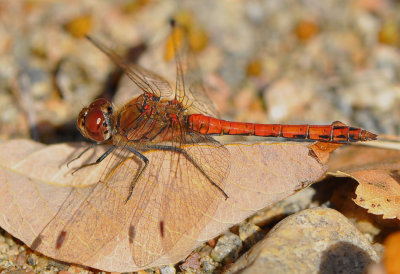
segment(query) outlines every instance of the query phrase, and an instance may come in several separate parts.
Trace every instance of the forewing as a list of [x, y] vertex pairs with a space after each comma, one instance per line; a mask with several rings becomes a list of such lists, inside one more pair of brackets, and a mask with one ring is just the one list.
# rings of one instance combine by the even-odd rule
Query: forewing
[[169, 98], [173, 95], [173, 90], [170, 84], [167, 80], [160, 76], [136, 64], [132, 64], [128, 65], [124, 62], [122, 58], [109, 48], [96, 39], [88, 36], [87, 37], [91, 42], [111, 59], [115, 64], [119, 66], [132, 81], [144, 92], [150, 93], [158, 97], [162, 97]]
[[[107, 256], [107, 250], [111, 252], [117, 243], [116, 238], [119, 234], [126, 235], [130, 229], [127, 226], [130, 222], [135, 207], [140, 206], [132, 202], [125, 204], [125, 201], [128, 194], [129, 184], [126, 175], [128, 172], [124, 170], [127, 163], [131, 168], [132, 165], [125, 150], [120, 151], [116, 150], [97, 166], [89, 167], [76, 172], [73, 177], [80, 179], [80, 172], [86, 173], [91, 168], [98, 169], [98, 172], [93, 172], [94, 176], [84, 178], [92, 186], [71, 188], [68, 193], [64, 202], [57, 212], [53, 212], [54, 217], [39, 234], [35, 241], [32, 244], [32, 248], [46, 254], [51, 252], [55, 248], [59, 259], [72, 262], [86, 264], [92, 260], [96, 261], [101, 255]], [[98, 254], [101, 249], [103, 254]]]

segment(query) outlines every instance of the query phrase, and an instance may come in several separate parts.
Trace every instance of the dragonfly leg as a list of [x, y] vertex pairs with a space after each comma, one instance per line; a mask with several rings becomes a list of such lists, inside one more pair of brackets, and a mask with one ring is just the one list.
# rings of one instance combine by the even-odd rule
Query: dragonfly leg
[[[78, 171], [79, 170], [86, 167], [95, 165], [99, 163], [105, 159], [115, 148], [115, 146], [112, 146], [103, 154], [98, 158], [95, 162], [82, 165], [74, 170], [72, 173], [72, 175]], [[82, 155], [88, 150], [93, 147], [91, 145], [89, 148], [85, 149], [85, 151], [78, 156], [78, 158]]]
[[178, 152], [182, 154], [206, 177], [208, 181], [210, 181], [213, 186], [214, 186], [224, 195], [225, 199], [228, 199], [229, 197], [222, 188], [209, 177], [206, 173], [197, 163], [187, 152], [179, 148], [170, 146], [162, 145], [152, 145], [148, 147], [151, 149], [164, 150]]
[[94, 143], [85, 148], [85, 150], [81, 152], [78, 156], [72, 159], [66, 163], [66, 166], [69, 167], [69, 164], [73, 162], [81, 157], [88, 151], [99, 144], [95, 143]]
[[131, 197], [136, 183], [139, 179], [148, 165], [149, 161], [147, 157], [146, 157], [141, 153], [132, 147], [128, 146], [126, 148], [131, 152], [134, 154], [144, 162], [144, 166], [136, 175], [130, 186], [128, 196], [125, 202], [126, 203], [128, 202]]

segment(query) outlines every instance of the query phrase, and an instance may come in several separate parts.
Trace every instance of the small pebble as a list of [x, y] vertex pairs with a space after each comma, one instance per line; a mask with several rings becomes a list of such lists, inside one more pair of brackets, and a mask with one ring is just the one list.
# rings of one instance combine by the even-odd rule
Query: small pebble
[[230, 232], [228, 232], [219, 238], [217, 244], [211, 253], [211, 258], [218, 262], [234, 260], [238, 256], [239, 252], [242, 247], [242, 242], [238, 236]]
[[18, 254], [16, 258], [16, 264], [20, 266], [23, 266], [27, 261], [27, 257], [26, 252], [22, 252]]
[[27, 262], [28, 265], [33, 266], [36, 264], [36, 263], [33, 257], [29, 256], [31, 257], [28, 257]]
[[172, 265], [167, 265], [169, 266], [164, 266], [160, 267], [160, 273], [163, 274], [175, 274], [176, 272], [175, 267]]

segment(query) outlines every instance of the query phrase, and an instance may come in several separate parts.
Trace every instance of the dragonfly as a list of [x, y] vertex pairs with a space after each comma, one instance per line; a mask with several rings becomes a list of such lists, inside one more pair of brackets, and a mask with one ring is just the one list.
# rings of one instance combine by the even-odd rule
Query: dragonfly
[[[82, 109], [77, 120], [77, 127], [83, 136], [99, 144], [111, 142], [112, 146], [96, 162], [84, 165], [79, 168], [96, 164], [102, 161], [117, 147], [122, 147], [139, 158], [144, 164], [134, 177], [126, 201], [130, 199], [135, 185], [149, 164], [149, 160], [140, 152], [152, 149], [165, 150], [179, 153], [198, 169], [207, 179], [213, 187], [217, 188], [227, 200], [228, 196], [221, 187], [220, 183], [225, 176], [226, 168], [222, 168], [222, 172], [203, 167], [192, 154], [185, 149], [183, 145], [201, 143], [218, 149], [223, 157], [228, 157], [224, 151], [224, 146], [211, 136], [232, 135], [238, 135], [268, 137], [277, 137], [289, 139], [301, 139], [324, 142], [346, 144], [355, 142], [375, 140], [378, 135], [361, 128], [348, 126], [338, 120], [329, 125], [308, 125], [262, 124], [221, 120], [213, 116], [212, 105], [200, 84], [197, 89], [189, 88], [184, 85], [190, 82], [183, 72], [181, 61], [176, 49], [177, 80], [174, 90], [167, 80], [156, 74], [138, 66], [129, 66], [116, 54], [98, 41], [88, 36], [87, 38], [99, 49], [113, 60], [140, 89], [144, 93], [132, 99], [120, 108], [115, 110], [110, 102], [103, 98], [97, 99], [88, 106]], [[203, 101], [195, 101], [198, 96]]]
[[[97, 145], [107, 145], [105, 152], [94, 162], [87, 163], [77, 168], [75, 173], [107, 161], [107, 169], [96, 184], [88, 189], [74, 189], [52, 221], [47, 225], [33, 245], [43, 252], [55, 246], [60, 259], [84, 264], [97, 256], [100, 250], [113, 250], [107, 245], [120, 234], [128, 234], [133, 264], [141, 267], [183, 258], [173, 257], [164, 262], [165, 255], [177, 244], [181, 249], [193, 247], [188, 242], [198, 241], [197, 236], [207, 224], [212, 212], [216, 211], [220, 202], [230, 200], [226, 179], [230, 171], [231, 158], [228, 149], [213, 137], [224, 135], [238, 135], [286, 138], [345, 144], [376, 139], [377, 135], [361, 128], [348, 126], [340, 122], [335, 122], [330, 125], [300, 125], [262, 124], [228, 121], [217, 118], [217, 112], [204, 87], [196, 61], [191, 56], [187, 44], [175, 41], [173, 24], [172, 36], [176, 68], [176, 83], [172, 84], [161, 76], [136, 64], [128, 64], [112, 50], [96, 39], [88, 36], [89, 40], [125, 72], [142, 92], [118, 108], [104, 98], [97, 99], [81, 111], [77, 119], [77, 126], [82, 135], [95, 143], [81, 153], [78, 158]], [[154, 150], [158, 153], [147, 153]], [[79, 248], [80, 254], [75, 253]]]

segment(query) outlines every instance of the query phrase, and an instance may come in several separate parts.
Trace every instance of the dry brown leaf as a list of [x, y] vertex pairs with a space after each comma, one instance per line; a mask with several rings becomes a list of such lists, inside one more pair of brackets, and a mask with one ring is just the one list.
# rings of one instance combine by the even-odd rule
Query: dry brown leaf
[[[203, 242], [212, 238], [256, 212], [279, 201], [314, 182], [324, 175], [326, 167], [316, 155], [326, 158], [323, 152], [314, 152], [309, 143], [281, 143], [235, 144], [225, 145], [230, 153], [231, 165], [229, 174], [222, 187], [229, 197], [226, 201], [220, 192], [194, 170], [188, 171], [178, 169], [181, 180], [170, 182], [171, 164], [160, 157], [168, 151], [150, 151], [144, 153], [150, 161], [149, 174], [156, 169], [160, 174], [157, 181], [145, 174], [135, 187], [131, 199], [125, 204], [130, 182], [126, 177], [137, 169], [138, 161], [128, 160], [121, 163], [113, 181], [97, 181], [114, 167], [108, 159], [97, 165], [85, 168], [71, 175], [71, 170], [65, 166], [66, 162], [83, 150], [86, 144], [61, 144], [46, 146], [29, 140], [17, 140], [1, 143], [0, 164], [1, 169], [0, 180], [0, 226], [35, 250], [56, 259], [88, 266], [107, 271], [124, 272], [178, 262]], [[105, 147], [98, 147], [71, 164], [75, 167], [94, 160], [105, 151]], [[180, 164], [187, 160], [181, 157]], [[202, 145], [196, 145], [199, 152]]]
[[369, 148], [358, 146], [352, 146], [343, 149], [334, 154], [329, 165], [329, 171], [334, 173], [334, 175], [351, 177], [358, 181], [359, 184], [356, 190], [356, 198], [353, 202], [362, 207], [368, 209], [368, 212], [378, 215], [383, 215], [382, 217], [388, 219], [396, 218], [400, 220], [400, 152], [396, 150]]

